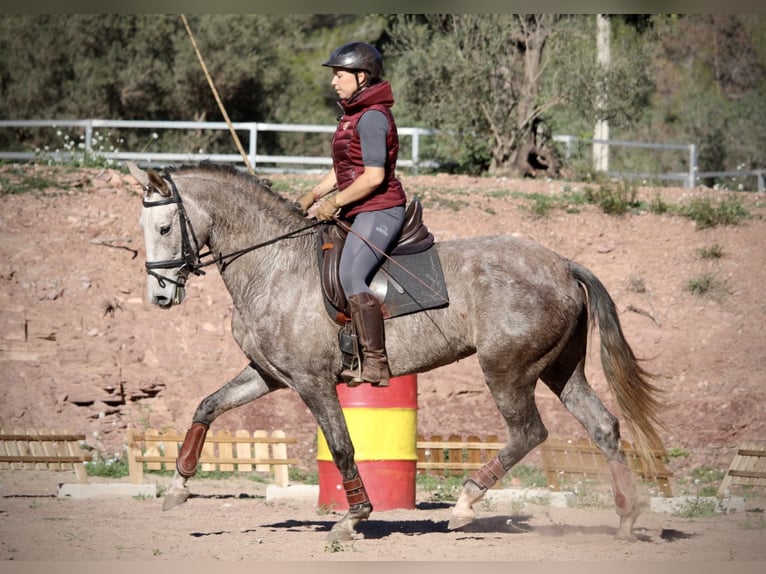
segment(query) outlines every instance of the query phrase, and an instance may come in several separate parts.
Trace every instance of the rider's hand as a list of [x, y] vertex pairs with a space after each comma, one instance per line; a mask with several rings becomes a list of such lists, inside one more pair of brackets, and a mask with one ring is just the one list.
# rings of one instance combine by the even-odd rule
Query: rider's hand
[[336, 213], [340, 208], [335, 201], [334, 198], [328, 198], [320, 204], [316, 212], [316, 216], [318, 220], [323, 221], [331, 220]]
[[315, 196], [313, 191], [309, 191], [300, 197], [297, 202], [300, 207], [304, 213], [308, 212], [308, 211], [315, 202]]

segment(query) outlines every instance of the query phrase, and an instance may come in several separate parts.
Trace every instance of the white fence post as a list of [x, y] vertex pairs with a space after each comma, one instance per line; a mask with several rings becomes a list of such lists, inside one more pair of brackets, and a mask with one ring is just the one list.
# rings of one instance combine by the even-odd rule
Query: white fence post
[[689, 144], [689, 169], [687, 182], [686, 187], [689, 188], [694, 188], [696, 181], [696, 177], [698, 170], [697, 161], [696, 144]]

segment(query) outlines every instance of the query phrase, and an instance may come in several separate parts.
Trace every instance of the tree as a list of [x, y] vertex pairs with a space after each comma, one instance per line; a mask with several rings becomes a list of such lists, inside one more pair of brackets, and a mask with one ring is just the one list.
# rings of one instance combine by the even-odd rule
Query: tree
[[763, 168], [766, 163], [766, 130], [762, 129], [766, 122], [766, 20], [762, 15], [708, 14], [677, 17], [656, 17], [652, 42], [652, 72], [658, 86], [651, 99], [651, 114], [644, 128], [659, 141], [693, 142], [698, 145], [700, 171], [710, 171]]
[[506, 15], [449, 14], [445, 15], [400, 16], [392, 23], [391, 42], [398, 59], [396, 67], [398, 73], [407, 77], [397, 85], [396, 92], [414, 119], [444, 132], [441, 153], [446, 157], [453, 156], [463, 167], [476, 171], [487, 169], [492, 173], [513, 173], [531, 174], [553, 168], [541, 125], [545, 113], [560, 100], [555, 96], [541, 100], [541, 79], [549, 64], [545, 47], [557, 19], [556, 15]]

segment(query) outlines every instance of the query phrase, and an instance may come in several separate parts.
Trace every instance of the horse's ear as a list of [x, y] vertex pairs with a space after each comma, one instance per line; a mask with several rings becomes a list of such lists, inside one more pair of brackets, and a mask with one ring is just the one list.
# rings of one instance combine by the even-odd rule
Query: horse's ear
[[170, 189], [166, 182], [157, 171], [149, 169], [146, 173], [148, 175], [149, 183], [158, 193], [165, 197], [169, 197], [171, 194]]
[[135, 163], [128, 161], [126, 164], [130, 173], [143, 188], [149, 183], [149, 179], [146, 173], [138, 167]]

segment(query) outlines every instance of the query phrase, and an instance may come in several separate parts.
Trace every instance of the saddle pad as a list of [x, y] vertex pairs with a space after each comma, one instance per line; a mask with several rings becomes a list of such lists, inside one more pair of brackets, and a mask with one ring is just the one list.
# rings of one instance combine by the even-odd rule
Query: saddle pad
[[[392, 257], [393, 261], [387, 259], [370, 284], [372, 289], [385, 306], [386, 314], [384, 318], [388, 319], [425, 310], [443, 307], [449, 304], [447, 289], [436, 243], [421, 253], [397, 255]], [[326, 310], [332, 319], [340, 323], [337, 317], [345, 315], [346, 309], [338, 309], [324, 291], [324, 299]]]
[[386, 260], [376, 275], [371, 285], [376, 292], [378, 285], [385, 285], [384, 303], [391, 317], [395, 317], [429, 309], [447, 306], [449, 302], [447, 290], [437, 249], [435, 244], [422, 253], [393, 256], [393, 261]]

